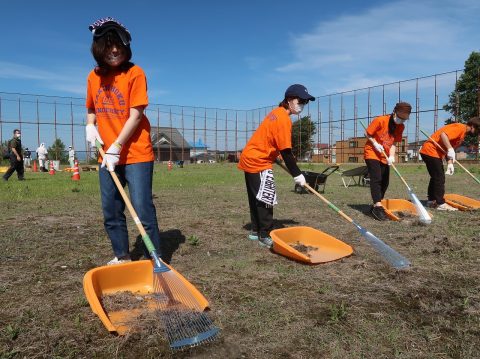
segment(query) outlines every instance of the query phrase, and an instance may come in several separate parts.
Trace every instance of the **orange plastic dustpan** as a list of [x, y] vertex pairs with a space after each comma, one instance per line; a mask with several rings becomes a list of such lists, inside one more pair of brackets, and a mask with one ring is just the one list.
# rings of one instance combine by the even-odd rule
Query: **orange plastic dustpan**
[[[153, 283], [153, 263], [149, 260], [142, 260], [115, 265], [98, 267], [87, 272], [84, 277], [83, 284], [85, 294], [92, 310], [100, 319], [106, 328], [111, 332], [116, 332], [120, 335], [123, 335], [131, 329], [137, 317], [145, 312], [152, 311], [156, 308], [153, 297], [148, 296], [154, 292]], [[102, 305], [102, 298], [106, 295], [111, 295], [121, 292], [130, 292], [137, 296], [147, 298], [143, 307], [107, 312]], [[167, 265], [178, 277], [184, 283], [186, 287], [193, 295], [203, 309], [208, 308], [208, 302], [200, 292], [180, 274], [171, 267]]]
[[351, 255], [353, 251], [352, 247], [341, 241], [323, 232], [313, 228], [304, 226], [293, 227], [278, 229], [271, 231], [270, 235], [273, 241], [273, 250], [277, 253], [298, 261], [314, 264], [333, 261]]
[[449, 205], [454, 207], [462, 211], [475, 210], [480, 208], [480, 201], [464, 196], [456, 194], [445, 194], [444, 196], [445, 200]]
[[[381, 202], [384, 208], [387, 215], [391, 220], [396, 221], [402, 221], [402, 214], [416, 217], [418, 216], [417, 211], [415, 205], [411, 202], [407, 200], [403, 199], [383, 199]], [[428, 214], [432, 217], [431, 213]]]

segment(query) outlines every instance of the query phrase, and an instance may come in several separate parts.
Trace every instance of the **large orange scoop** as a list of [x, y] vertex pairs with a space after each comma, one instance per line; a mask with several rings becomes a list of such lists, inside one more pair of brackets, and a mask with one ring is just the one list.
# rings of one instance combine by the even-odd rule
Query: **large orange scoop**
[[[87, 272], [84, 277], [83, 284], [85, 294], [92, 310], [100, 319], [106, 328], [111, 332], [116, 332], [120, 335], [123, 335], [130, 330], [133, 324], [138, 316], [147, 312], [155, 310], [155, 299], [150, 295], [154, 292], [153, 283], [153, 263], [149, 260], [138, 261], [115, 265], [98, 267]], [[116, 311], [107, 312], [102, 304], [102, 298], [106, 295], [112, 295], [123, 292], [130, 292], [141, 299], [145, 298], [142, 302], [142, 306], [135, 306], [135, 309], [124, 309]], [[180, 274], [169, 266], [170, 269], [175, 272], [178, 277], [185, 285], [204, 309], [208, 308], [208, 302], [199, 291]]]
[[319, 230], [310, 227], [300, 226], [298, 227], [293, 227], [278, 229], [271, 231], [270, 235], [273, 241], [273, 250], [277, 253], [298, 261], [314, 264], [333, 261], [351, 255], [353, 251], [352, 247], [341, 241]]
[[[407, 216], [412, 217], [418, 217], [418, 214], [415, 205], [411, 202], [407, 200], [403, 199], [383, 199], [381, 202], [389, 219], [396, 221], [400, 221]], [[431, 213], [428, 214], [432, 217]]]
[[462, 211], [475, 210], [480, 208], [480, 201], [464, 196], [456, 194], [445, 194], [444, 196], [445, 200], [449, 205], [458, 209]]

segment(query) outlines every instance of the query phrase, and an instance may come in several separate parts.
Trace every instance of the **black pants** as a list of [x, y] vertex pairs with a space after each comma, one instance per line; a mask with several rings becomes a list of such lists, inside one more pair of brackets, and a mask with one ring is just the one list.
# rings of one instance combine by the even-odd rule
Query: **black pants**
[[377, 160], [369, 159], [365, 160], [368, 169], [370, 180], [370, 189], [372, 198], [374, 203], [380, 202], [384, 197], [386, 191], [389, 185], [389, 181], [390, 169], [388, 165], [381, 162]]
[[16, 171], [17, 171], [18, 180], [19, 179], [23, 179], [24, 177], [24, 165], [22, 157], [20, 161], [17, 160], [16, 156], [12, 155], [11, 157], [10, 155], [10, 166], [6, 172], [3, 177], [6, 180], [8, 180], [12, 174]]
[[260, 173], [249, 173], [245, 172], [245, 179], [249, 203], [250, 212], [252, 228], [252, 232], [257, 232], [261, 238], [267, 237], [273, 226], [273, 207], [270, 207], [255, 198], [259, 190], [261, 181], [260, 177]]
[[429, 174], [431, 178], [430, 179], [428, 187], [428, 201], [435, 201], [439, 205], [445, 203], [444, 197], [445, 191], [445, 175], [444, 171], [443, 162], [441, 158], [432, 157], [427, 155], [421, 154], [422, 158], [426, 165]]

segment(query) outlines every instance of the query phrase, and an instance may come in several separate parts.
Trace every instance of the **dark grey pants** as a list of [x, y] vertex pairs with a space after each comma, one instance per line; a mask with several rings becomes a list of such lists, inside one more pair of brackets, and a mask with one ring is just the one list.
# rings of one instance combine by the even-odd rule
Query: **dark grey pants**
[[445, 191], [445, 175], [444, 171], [443, 162], [441, 158], [432, 157], [427, 155], [421, 154], [423, 160], [426, 165], [429, 174], [431, 178], [430, 179], [428, 187], [428, 201], [435, 201], [439, 205], [445, 203], [444, 197]]
[[388, 165], [381, 162], [377, 160], [369, 159], [365, 160], [368, 169], [370, 180], [370, 189], [373, 202], [374, 203], [380, 202], [384, 197], [386, 191], [389, 185], [389, 181], [390, 169]]
[[250, 213], [252, 228], [252, 232], [257, 232], [260, 237], [263, 238], [267, 237], [272, 229], [273, 225], [273, 207], [269, 207], [264, 203], [256, 199], [260, 186], [261, 181], [260, 177], [260, 173], [249, 173], [245, 172], [245, 179], [249, 203]]
[[4, 179], [8, 180], [12, 174], [16, 171], [17, 171], [18, 180], [19, 179], [23, 179], [24, 177], [24, 165], [23, 160], [22, 158], [19, 162], [16, 157], [16, 156], [12, 155], [11, 157], [10, 155], [10, 166], [6, 172], [3, 177]]

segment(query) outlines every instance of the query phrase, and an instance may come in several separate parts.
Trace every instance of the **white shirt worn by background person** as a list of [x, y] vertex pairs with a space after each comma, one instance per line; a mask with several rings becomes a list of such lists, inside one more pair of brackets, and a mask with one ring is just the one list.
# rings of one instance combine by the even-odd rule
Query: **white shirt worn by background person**
[[48, 154], [48, 152], [44, 145], [40, 145], [40, 147], [38, 147], [36, 151], [38, 158], [40, 167], [44, 167], [44, 162]]
[[68, 158], [70, 165], [71, 169], [72, 168], [74, 167], [74, 163], [75, 153], [74, 149], [70, 149], [68, 153]]

